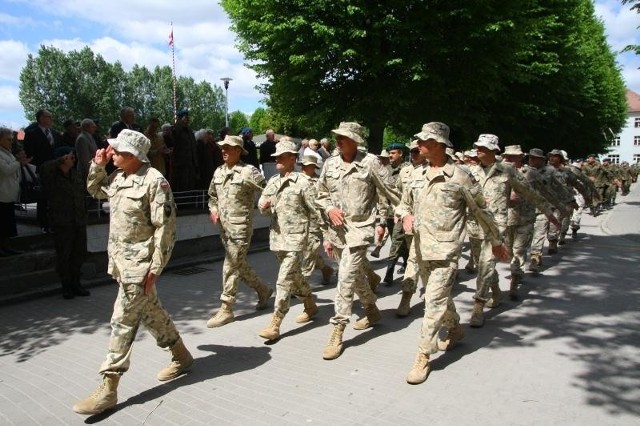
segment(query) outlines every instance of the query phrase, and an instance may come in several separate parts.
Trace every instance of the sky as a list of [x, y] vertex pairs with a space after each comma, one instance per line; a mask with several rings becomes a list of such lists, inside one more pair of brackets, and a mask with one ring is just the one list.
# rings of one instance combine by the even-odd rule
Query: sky
[[[229, 111], [241, 111], [249, 114], [262, 105], [263, 96], [255, 88], [261, 83], [254, 72], [246, 67], [244, 58], [235, 46], [235, 35], [230, 29], [230, 21], [216, 0], [167, 1], [163, 0], [0, 0], [0, 51], [3, 59], [0, 63], [0, 124], [17, 130], [28, 122], [18, 98], [20, 69], [25, 65], [28, 54], [36, 54], [41, 45], [52, 46], [67, 52], [89, 46], [93, 52], [102, 55], [107, 62], [120, 61], [126, 71], [137, 65], [143, 65], [150, 69], [159, 66], [171, 65], [171, 52], [168, 39], [173, 24], [177, 75], [193, 77], [197, 81], [205, 80], [214, 85], [222, 86], [221, 77], [233, 78], [229, 86]], [[604, 22], [609, 44], [616, 53], [629, 44], [640, 44], [640, 16], [616, 0], [597, 0], [595, 13]], [[640, 94], [640, 57], [631, 53], [624, 53], [617, 56], [627, 87]]]

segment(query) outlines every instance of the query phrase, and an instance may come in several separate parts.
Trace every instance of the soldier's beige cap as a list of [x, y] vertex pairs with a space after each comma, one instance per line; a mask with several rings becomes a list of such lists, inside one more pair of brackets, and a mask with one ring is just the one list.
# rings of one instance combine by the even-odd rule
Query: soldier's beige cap
[[407, 143], [407, 148], [411, 151], [416, 150], [419, 148], [417, 143], [418, 141], [418, 139], [413, 139], [408, 145]]
[[222, 147], [223, 146], [238, 146], [242, 149], [242, 153], [247, 156], [248, 152], [244, 148], [244, 143], [242, 137], [238, 136], [228, 135], [226, 136], [225, 136], [224, 140], [217, 142], [218, 145]]
[[447, 156], [453, 161], [455, 162], [456, 160], [455, 152], [453, 148], [447, 147], [445, 151]]
[[459, 161], [463, 161], [464, 160], [464, 156], [462, 152], [455, 152], [455, 156]]
[[477, 158], [477, 150], [473, 149], [471, 150], [469, 150], [465, 151], [463, 155], [467, 157], [473, 158]]
[[318, 169], [320, 169], [320, 167], [318, 164], [318, 158], [314, 156], [304, 156], [300, 162], [299, 162], [302, 166], [313, 165]]
[[474, 144], [474, 146], [479, 147], [484, 147], [490, 150], [496, 151], [500, 151], [499, 142], [498, 136], [491, 134], [481, 134], [478, 139]]
[[449, 141], [450, 132], [450, 128], [446, 124], [439, 122], [431, 122], [423, 125], [421, 132], [414, 135], [418, 140], [425, 141], [432, 139], [440, 143], [445, 144], [446, 147], [453, 148], [453, 144]]
[[378, 157], [389, 158], [389, 154], [386, 149], [383, 149], [379, 155], [378, 156]]
[[283, 142], [282, 138], [276, 145], [276, 149], [275, 153], [271, 154], [272, 157], [277, 157], [285, 153], [299, 154], [295, 144], [295, 143], [289, 140], [284, 140]]
[[365, 143], [363, 136], [364, 136], [364, 127], [358, 123], [354, 122], [341, 122], [338, 128], [331, 131], [333, 134], [344, 136], [354, 141], [360, 145]]
[[150, 148], [151, 144], [150, 140], [142, 133], [129, 129], [125, 129], [120, 132], [116, 138], [107, 140], [113, 149], [119, 152], [127, 152], [132, 154], [141, 161], [145, 163], [150, 163], [147, 154]]
[[523, 155], [523, 152], [520, 145], [508, 145], [510, 146], [505, 146], [505, 150], [503, 154], [504, 155]]

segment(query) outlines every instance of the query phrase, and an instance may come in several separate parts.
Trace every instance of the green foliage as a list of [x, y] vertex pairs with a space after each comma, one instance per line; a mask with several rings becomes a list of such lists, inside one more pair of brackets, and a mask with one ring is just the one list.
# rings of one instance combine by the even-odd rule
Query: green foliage
[[[250, 127], [248, 118], [245, 114], [240, 111], [234, 111], [229, 114], [229, 126], [231, 130], [230, 135], [238, 135], [242, 128], [246, 127]], [[258, 132], [258, 130], [254, 129], [254, 132]]]
[[[99, 55], [95, 55], [87, 46], [79, 51], [72, 51], [66, 54], [60, 50], [52, 47], [41, 46], [37, 56], [29, 55], [26, 63], [21, 72], [19, 97], [28, 119], [34, 120], [36, 111], [45, 107], [53, 113], [58, 126], [66, 119], [97, 118], [101, 120], [103, 130], [107, 130], [111, 123], [119, 119], [120, 108], [130, 105], [136, 113], [136, 121], [145, 128], [149, 118], [156, 117], [163, 122], [173, 122], [174, 111], [173, 98], [173, 77], [170, 67], [155, 67], [153, 71], [136, 65], [131, 71], [125, 72], [119, 62], [110, 65]], [[221, 87], [213, 87], [205, 81], [197, 83], [191, 78], [179, 77], [177, 81], [176, 108], [188, 108], [190, 112], [191, 126], [195, 129], [206, 127], [218, 129], [224, 125], [224, 97]]]
[[572, 150], [596, 151], [607, 145], [602, 129], [618, 131], [624, 122], [624, 90], [618, 67], [604, 37], [602, 25], [595, 19], [591, 0], [524, 0], [516, 2], [493, 0], [408, 1], [320, 0], [310, 2], [306, 0], [222, 0], [221, 4], [230, 17], [233, 30], [238, 34], [238, 46], [256, 72], [267, 81], [260, 89], [267, 95], [274, 121], [286, 128], [301, 133], [325, 134], [341, 121], [356, 120], [368, 127], [370, 134], [368, 142], [372, 152], [380, 152], [386, 128], [401, 135], [413, 135], [427, 121], [442, 121], [450, 125], [454, 142], [459, 147], [471, 145], [479, 133], [497, 133], [506, 144], [516, 143], [545, 149], [569, 144]]

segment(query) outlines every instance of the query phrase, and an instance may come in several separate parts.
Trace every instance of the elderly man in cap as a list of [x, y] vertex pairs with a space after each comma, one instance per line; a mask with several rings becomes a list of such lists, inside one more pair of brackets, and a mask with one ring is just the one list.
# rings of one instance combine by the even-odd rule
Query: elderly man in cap
[[[512, 300], [517, 300], [518, 296], [517, 290], [519, 285], [524, 277], [524, 268], [527, 252], [531, 246], [536, 218], [536, 207], [525, 199], [519, 196], [517, 192], [512, 190], [508, 203], [508, 216], [505, 237], [505, 241], [511, 256], [511, 276], [509, 296]], [[504, 162], [511, 164], [518, 171], [523, 174], [530, 186], [540, 194], [557, 209], [565, 210], [567, 206], [559, 195], [560, 193], [547, 186], [544, 178], [535, 168], [523, 163], [524, 154], [519, 144], [505, 147], [504, 156]]]
[[[111, 208], [109, 241], [108, 245], [109, 261], [108, 271], [120, 285], [111, 320], [112, 330], [108, 355], [100, 369], [103, 380], [99, 388], [90, 396], [76, 403], [72, 409], [79, 414], [96, 414], [115, 406], [117, 402], [117, 388], [120, 376], [128, 370], [134, 340], [141, 323], [145, 325], [161, 348], [168, 348], [172, 355], [172, 362], [158, 373], [157, 380], [164, 381], [177, 377], [190, 367], [193, 361], [167, 311], [162, 307], [155, 288], [156, 280], [168, 262], [176, 239], [176, 209], [170, 186], [161, 173], [149, 166], [147, 155], [151, 142], [141, 133], [126, 129], [121, 131], [116, 139], [110, 139], [108, 148], [97, 151], [90, 168], [87, 186], [89, 193], [96, 198], [109, 198]], [[104, 169], [111, 157], [117, 170], [109, 176]]]
[[294, 171], [298, 153], [294, 143], [287, 141], [278, 143], [276, 152], [271, 156], [275, 157], [278, 174], [270, 178], [258, 202], [261, 213], [271, 216], [270, 237], [270, 249], [274, 251], [280, 266], [277, 279], [274, 312], [270, 325], [259, 333], [260, 337], [269, 340], [280, 339], [280, 326], [290, 307], [290, 300], [292, 293], [304, 302], [304, 312], [296, 318], [296, 323], [307, 323], [318, 311], [308, 281], [301, 271], [302, 254], [306, 247], [310, 221], [318, 221], [319, 219], [315, 202], [316, 188], [300, 173]]
[[[422, 131], [416, 134], [420, 151], [430, 161], [425, 170], [415, 169], [410, 185], [404, 189], [401, 202], [396, 209], [396, 213], [402, 220], [402, 225], [407, 233], [413, 231], [419, 273], [425, 285], [425, 310], [415, 364], [405, 379], [410, 384], [418, 384], [425, 381], [430, 370], [429, 359], [431, 354], [452, 349], [464, 334], [451, 294], [461, 250], [463, 233], [468, 209], [485, 232], [496, 256], [506, 259], [506, 249], [502, 243], [498, 227], [486, 210], [483, 196], [476, 182], [447, 156], [445, 147], [452, 147], [449, 137], [449, 127], [444, 123], [432, 122], [423, 125]], [[438, 336], [443, 325], [447, 330], [446, 338], [440, 340]]]
[[222, 151], [224, 164], [216, 169], [208, 191], [210, 216], [212, 222], [219, 225], [221, 239], [226, 251], [222, 272], [223, 278], [221, 301], [221, 307], [215, 315], [211, 316], [207, 323], [208, 328], [219, 327], [234, 321], [233, 306], [236, 301], [238, 284], [241, 279], [255, 290], [258, 297], [257, 310], [265, 309], [273, 290], [263, 283], [248, 263], [247, 254], [253, 231], [253, 222], [255, 199], [265, 186], [265, 178], [257, 168], [241, 161], [241, 156], [247, 153], [243, 146], [243, 139], [238, 136], [227, 136], [218, 143]]
[[339, 155], [330, 157], [325, 163], [318, 181], [318, 192], [317, 203], [329, 219], [328, 242], [324, 243], [329, 256], [335, 257], [339, 263], [337, 292], [335, 300], [335, 314], [330, 320], [334, 327], [328, 343], [323, 353], [323, 359], [331, 360], [340, 356], [342, 349], [342, 341], [344, 330], [352, 315], [353, 296], [355, 291], [364, 307], [365, 315], [354, 324], [355, 330], [362, 330], [370, 327], [380, 319], [380, 313], [375, 303], [376, 297], [371, 288], [365, 283], [363, 271], [367, 268], [366, 248], [374, 242], [374, 230], [376, 222], [377, 201], [380, 196], [386, 197], [393, 205], [397, 205], [399, 198], [388, 171], [374, 154], [361, 153], [357, 148], [365, 143], [363, 136], [365, 130], [360, 124], [353, 122], [342, 122], [337, 129], [331, 130], [336, 136]]
[[[309, 234], [308, 241], [303, 253], [302, 266], [302, 274], [308, 280], [315, 269], [319, 269], [322, 273], [322, 285], [329, 285], [335, 270], [325, 262], [319, 251], [320, 246], [324, 239], [324, 235], [327, 229], [327, 225], [321, 211], [318, 208], [316, 217], [311, 217], [309, 225]], [[316, 173], [316, 171], [322, 168], [318, 165], [317, 158], [313, 156], [304, 157], [300, 163], [302, 172], [302, 176], [308, 180], [312, 186], [316, 187], [318, 179]]]
[[[537, 207], [542, 211], [553, 221], [558, 223], [552, 212], [550, 204], [530, 186], [525, 177], [508, 164], [501, 163], [496, 161], [496, 155], [500, 150], [497, 136], [492, 134], [481, 134], [474, 144], [478, 152], [479, 165], [469, 166], [469, 171], [481, 187], [489, 209], [498, 225], [501, 234], [505, 233], [508, 220], [508, 203], [511, 198], [512, 191]], [[499, 278], [496, 269], [496, 260], [491, 249], [491, 243], [473, 218], [469, 218], [467, 229], [471, 245], [478, 251], [478, 257], [475, 301], [470, 321], [470, 327], [482, 327], [484, 323], [484, 315], [483, 311], [485, 304], [489, 307], [493, 308], [498, 306], [502, 297], [502, 293], [499, 287]], [[489, 298], [489, 288], [492, 292], [493, 297]]]

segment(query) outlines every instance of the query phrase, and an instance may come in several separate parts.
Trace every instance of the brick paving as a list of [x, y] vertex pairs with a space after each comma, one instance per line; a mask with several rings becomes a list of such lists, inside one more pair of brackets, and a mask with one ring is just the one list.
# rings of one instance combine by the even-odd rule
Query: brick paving
[[[158, 291], [196, 361], [190, 373], [170, 382], [160, 384], [154, 376], [169, 361], [170, 355], [156, 347], [150, 335], [141, 327], [134, 347], [131, 369], [120, 381], [119, 403], [114, 411], [90, 418], [72, 413], [72, 403], [93, 391], [100, 379], [96, 372], [105, 355], [110, 330], [109, 320], [117, 289], [115, 285], [94, 287], [90, 297], [65, 301], [56, 295], [0, 307], [0, 424], [43, 425], [98, 423], [112, 425], [174, 425], [227, 424], [250, 425], [319, 424], [345, 425], [426, 424], [601, 424], [636, 425], [640, 416], [640, 293], [636, 269], [640, 257], [638, 209], [640, 193], [636, 185], [631, 195], [618, 198], [618, 206], [595, 218], [585, 213], [579, 241], [569, 241], [554, 258], [545, 256], [545, 272], [539, 277], [526, 277], [520, 302], [507, 301], [490, 312], [484, 329], [467, 328], [476, 278], [461, 269], [455, 298], [467, 336], [455, 350], [435, 356], [429, 380], [421, 385], [409, 386], [403, 379], [414, 361], [422, 312], [416, 295], [410, 317], [399, 320], [393, 313], [400, 299], [398, 286], [380, 287], [378, 304], [383, 316], [381, 323], [366, 331], [345, 330], [345, 350], [339, 359], [325, 362], [320, 356], [332, 328], [327, 323], [333, 311], [334, 286], [321, 287], [319, 274], [314, 277], [314, 287], [321, 309], [314, 322], [300, 325], [293, 321], [303, 308], [295, 301], [282, 326], [283, 337], [270, 345], [256, 335], [270, 321], [271, 311], [254, 312], [255, 296], [247, 287], [241, 287], [235, 322], [219, 329], [206, 329], [205, 320], [219, 306], [221, 261], [199, 263], [203, 271], [188, 276], [169, 271], [159, 279]], [[270, 251], [250, 254], [250, 261], [271, 286], [275, 284], [276, 262]], [[508, 267], [500, 264], [501, 288], [508, 289]], [[384, 261], [372, 261], [379, 274], [384, 275]], [[356, 302], [355, 315], [363, 314]]]

